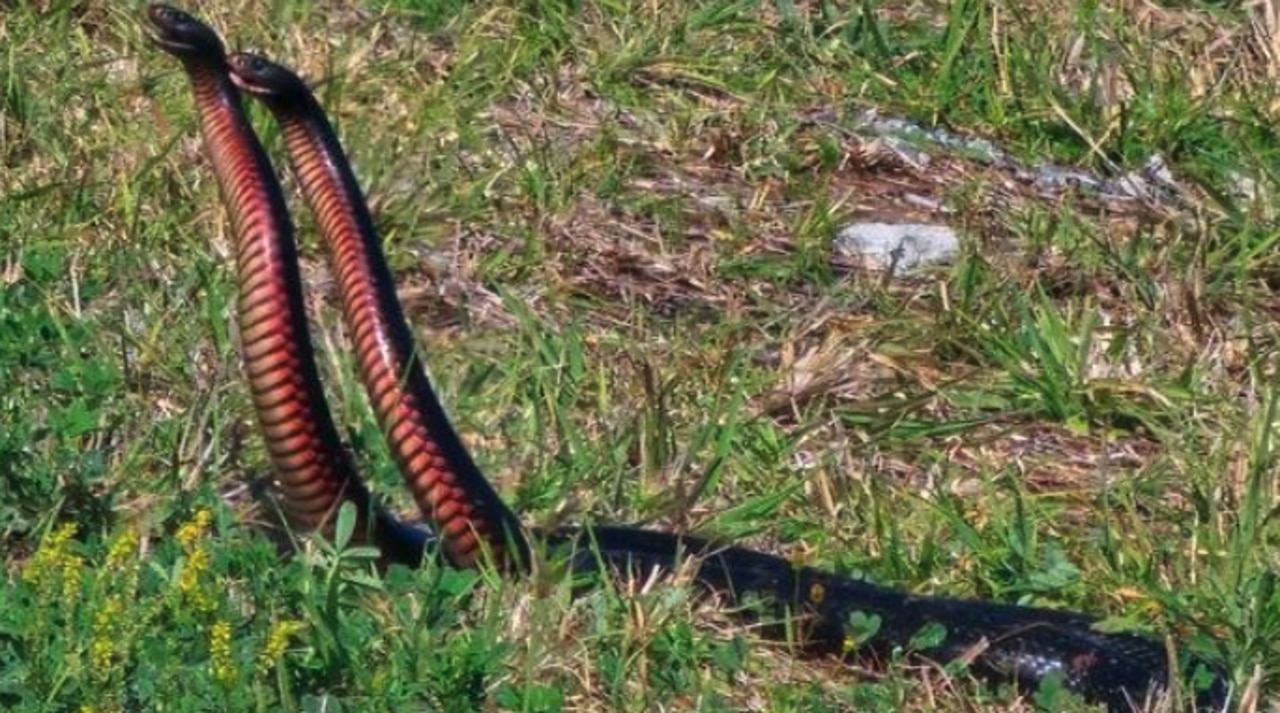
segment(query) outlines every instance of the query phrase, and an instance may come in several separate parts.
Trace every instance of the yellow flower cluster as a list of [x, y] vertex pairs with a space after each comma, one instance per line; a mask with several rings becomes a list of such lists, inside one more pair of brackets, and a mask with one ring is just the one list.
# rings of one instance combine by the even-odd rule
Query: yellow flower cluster
[[120, 639], [121, 625], [124, 619], [124, 608], [122, 599], [116, 594], [107, 598], [99, 610], [95, 613], [92, 628], [92, 637], [90, 645], [90, 669], [94, 676], [104, 680], [110, 673], [117, 653], [117, 645]]
[[51, 534], [44, 539], [36, 553], [27, 563], [23, 572], [23, 578], [26, 582], [38, 586], [56, 572], [61, 572], [65, 561], [72, 556], [69, 551], [69, 546], [77, 531], [76, 526], [70, 522], [61, 526]]
[[203, 547], [198, 547], [189, 553], [188, 557], [179, 576], [178, 587], [185, 600], [191, 604], [196, 611], [203, 613], [212, 612], [217, 606], [208, 588], [204, 586], [204, 576], [209, 568], [210, 558], [208, 550]]
[[45, 539], [36, 553], [26, 565], [22, 575], [23, 579], [40, 590], [42, 598], [51, 599], [57, 594], [64, 613], [73, 611], [79, 599], [83, 565], [83, 559], [71, 552], [71, 544], [77, 532], [76, 524], [68, 523], [61, 526]]
[[105, 570], [112, 573], [124, 573], [136, 569], [137, 561], [135, 557], [140, 541], [140, 536], [138, 530], [130, 528], [120, 535], [109, 550], [105, 565]]
[[65, 612], [73, 611], [80, 599], [81, 582], [84, 563], [83, 558], [77, 555], [66, 555], [61, 563], [62, 605]]
[[282, 658], [292, 638], [304, 629], [304, 623], [293, 620], [282, 620], [274, 624], [269, 634], [267, 642], [258, 657], [258, 671], [265, 674], [277, 665]]
[[109, 549], [102, 567], [98, 568], [95, 577], [95, 588], [101, 597], [93, 614], [88, 649], [89, 673], [96, 682], [107, 687], [102, 689], [103, 699], [99, 704], [99, 710], [119, 710], [119, 706], [111, 703], [112, 697], [104, 694], [112, 687], [106, 684], [115, 678], [117, 687], [120, 682], [116, 674], [122, 674], [132, 647], [132, 642], [142, 614], [136, 604], [140, 564], [138, 553], [141, 537], [140, 530], [128, 528], [117, 536]]
[[207, 509], [200, 509], [195, 514], [192, 519], [179, 528], [177, 535], [177, 539], [184, 549], [188, 551], [192, 550], [204, 535], [212, 522], [212, 513]]
[[232, 661], [231, 638], [232, 633], [230, 624], [224, 621], [219, 621], [212, 626], [210, 634], [210, 662], [212, 675], [217, 682], [225, 688], [229, 688], [236, 682], [236, 672]]
[[204, 579], [210, 565], [211, 557], [207, 546], [202, 540], [212, 521], [212, 515], [206, 508], [197, 512], [191, 521], [184, 524], [177, 533], [177, 538], [188, 555], [178, 579], [178, 588], [183, 598], [199, 612], [204, 613], [212, 612], [217, 606], [209, 587], [204, 586]]

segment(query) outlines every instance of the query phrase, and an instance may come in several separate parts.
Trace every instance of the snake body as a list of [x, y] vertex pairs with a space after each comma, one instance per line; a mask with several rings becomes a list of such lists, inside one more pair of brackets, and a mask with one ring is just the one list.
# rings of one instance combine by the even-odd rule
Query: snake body
[[[825, 653], [871, 652], [886, 655], [901, 649], [943, 662], [965, 656], [977, 673], [1032, 689], [1051, 676], [1059, 676], [1066, 687], [1117, 712], [1130, 710], [1179, 674], [1162, 643], [1139, 635], [1098, 632], [1090, 615], [976, 601], [921, 597], [807, 567], [797, 567], [781, 557], [693, 537], [626, 527], [597, 527], [538, 533], [546, 548], [565, 553], [571, 569], [579, 572], [672, 570], [691, 556], [696, 563], [692, 579], [748, 615], [762, 619], [762, 635], [787, 636], [792, 621], [806, 650]], [[203, 116], [226, 108], [201, 99], [203, 83], [223, 89], [228, 68], [237, 87], [264, 101], [282, 127], [290, 161], [319, 224], [340, 286], [341, 299], [365, 387], [407, 484], [436, 533], [445, 556], [456, 566], [473, 566], [487, 553], [506, 569], [524, 569], [531, 553], [517, 520], [485, 480], [453, 430], [423, 370], [366, 205], [351, 167], [323, 111], [303, 81], [288, 69], [256, 55], [234, 54], [219, 62], [202, 62], [172, 49], [183, 61], [196, 88], [197, 105], [218, 176], [254, 175], [245, 185], [272, 185], [271, 170], [265, 158], [248, 160], [253, 151], [220, 149], [217, 126], [234, 123]], [[1203, 709], [1221, 709], [1228, 694], [1225, 676], [1206, 666], [1213, 680], [1196, 695]], [[859, 613], [877, 619], [879, 626], [855, 643], [850, 618]], [[381, 545], [400, 548], [395, 538], [422, 537], [391, 526], [374, 530]], [[223, 186], [223, 196], [234, 217], [247, 196], [233, 184]], [[928, 627], [940, 628], [941, 636], [913, 647], [913, 638]], [[240, 258], [245, 294], [257, 294], [252, 270], [246, 270]], [[261, 415], [269, 400], [258, 406], [270, 447], [273, 421]], [[241, 157], [234, 169], [220, 151]], [[344, 484], [358, 481], [354, 470], [345, 472]], [[308, 417], [290, 410], [288, 423]], [[351, 490], [367, 501], [363, 485]], [[165, 27], [153, 8], [152, 23]], [[292, 338], [305, 338], [305, 331], [294, 329]], [[323, 403], [321, 392], [305, 390]]]
[[475, 566], [485, 548], [503, 566], [522, 566], [528, 562], [528, 548], [517, 519], [485, 479], [456, 434], [425, 373], [421, 357], [394, 290], [394, 284], [362, 193], [326, 116], [305, 84], [289, 70], [254, 55], [234, 54], [228, 58], [233, 80], [241, 89], [262, 100], [279, 121], [291, 163], [305, 197], [316, 216], [338, 285], [340, 300], [355, 351], [359, 373], [392, 452], [413, 497], [439, 537], [444, 554], [454, 566]]
[[[896, 651], [912, 653], [933, 661], [971, 660], [972, 671], [995, 682], [1015, 682], [1021, 690], [1034, 690], [1049, 677], [1059, 677], [1067, 688], [1113, 711], [1131, 711], [1170, 680], [1170, 654], [1161, 643], [1139, 635], [1095, 631], [1096, 617], [1085, 614], [941, 597], [922, 597], [809, 567], [798, 567], [783, 558], [740, 547], [726, 547], [697, 538], [631, 528], [597, 527], [551, 538], [559, 544], [569, 543], [578, 553], [573, 564], [586, 571], [600, 564], [640, 575], [656, 569], [668, 570], [683, 556], [696, 556], [695, 581], [739, 607], [762, 596], [771, 605], [761, 615], [766, 625], [756, 630], [765, 637], [783, 638], [789, 634], [781, 621], [792, 621], [805, 648], [810, 653], [842, 655], [852, 653], [889, 657]], [[1213, 683], [1196, 696], [1201, 710], [1221, 710], [1228, 695], [1225, 679], [1216, 673]], [[878, 619], [878, 628], [851, 651], [851, 618], [855, 613]], [[933, 644], [912, 643], [923, 631], [942, 626], [942, 639]], [[1187, 670], [1202, 664], [1190, 662]]]
[[191, 83], [204, 143], [233, 225], [239, 288], [238, 316], [243, 364], [261, 430], [276, 476], [285, 515], [296, 529], [307, 530], [326, 525], [343, 500], [354, 502], [360, 515], [356, 532], [385, 546], [384, 557], [413, 564], [421, 560], [425, 537], [372, 505], [370, 495], [344, 448], [324, 397], [308, 329], [295, 241], [283, 194], [266, 155], [242, 110], [239, 95], [229, 78], [222, 40], [210, 28], [179, 10], [155, 4], [149, 10], [157, 44], [182, 62]]

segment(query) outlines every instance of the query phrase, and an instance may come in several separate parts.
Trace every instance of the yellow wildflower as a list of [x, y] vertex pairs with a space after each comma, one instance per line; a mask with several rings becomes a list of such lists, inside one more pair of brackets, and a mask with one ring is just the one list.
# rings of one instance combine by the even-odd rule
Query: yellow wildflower
[[178, 589], [185, 599], [192, 604], [197, 611], [204, 613], [212, 612], [216, 608], [216, 604], [205, 581], [205, 576], [210, 566], [210, 555], [207, 545], [201, 541], [212, 521], [212, 513], [207, 509], [199, 509], [191, 519], [179, 528], [176, 538], [187, 553], [187, 557], [178, 579]]
[[64, 612], [70, 612], [74, 610], [80, 598], [80, 591], [82, 576], [83, 559], [75, 555], [64, 554], [61, 558], [60, 565], [61, 570], [62, 604]]
[[124, 611], [123, 602], [119, 596], [110, 596], [94, 616], [90, 649], [90, 660], [91, 670], [96, 677], [105, 679], [110, 672], [117, 652], [117, 647]]
[[118, 572], [131, 569], [135, 562], [133, 558], [137, 550], [140, 540], [138, 532], [131, 528], [120, 535], [112, 545], [107, 556], [105, 568], [108, 572]]
[[821, 582], [815, 582], [811, 584], [809, 592], [809, 599], [812, 604], [821, 604], [825, 599], [826, 594], [825, 587]]
[[95, 637], [90, 644], [90, 658], [91, 670], [94, 678], [101, 680], [106, 678], [111, 670], [111, 664], [115, 657], [115, 651], [114, 642], [108, 637]]
[[220, 621], [213, 625], [210, 636], [210, 653], [211, 671], [214, 678], [219, 684], [225, 687], [229, 687], [235, 683], [235, 671], [232, 660], [231, 643], [231, 628], [228, 622]]
[[195, 546], [197, 541], [204, 535], [212, 521], [212, 513], [207, 509], [200, 509], [195, 514], [192, 519], [179, 528], [176, 537], [185, 550], [191, 551]]
[[42, 581], [47, 581], [45, 576], [56, 571], [60, 573], [64, 571], [63, 562], [69, 555], [69, 544], [77, 532], [76, 524], [66, 523], [44, 539], [36, 553], [27, 564], [23, 572], [24, 581], [38, 586]]
[[204, 586], [205, 574], [209, 570], [210, 558], [208, 549], [202, 545], [190, 551], [187, 559], [179, 576], [178, 585], [179, 590], [185, 599], [198, 611], [207, 613], [213, 611], [216, 605], [208, 587]]
[[258, 658], [258, 668], [261, 673], [265, 673], [275, 666], [282, 658], [292, 638], [304, 628], [303, 623], [295, 620], [283, 620], [274, 624], [269, 634], [267, 642]]

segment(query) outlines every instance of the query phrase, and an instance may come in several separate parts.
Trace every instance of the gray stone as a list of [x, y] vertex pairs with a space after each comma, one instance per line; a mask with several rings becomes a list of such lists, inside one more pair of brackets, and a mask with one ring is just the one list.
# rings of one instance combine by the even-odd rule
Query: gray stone
[[867, 269], [903, 271], [929, 264], [944, 263], [953, 259], [959, 249], [958, 238], [952, 229], [944, 225], [936, 225], [912, 223], [895, 224], [883, 223], [855, 223], [840, 229], [834, 241], [834, 250], [844, 256], [861, 259]]

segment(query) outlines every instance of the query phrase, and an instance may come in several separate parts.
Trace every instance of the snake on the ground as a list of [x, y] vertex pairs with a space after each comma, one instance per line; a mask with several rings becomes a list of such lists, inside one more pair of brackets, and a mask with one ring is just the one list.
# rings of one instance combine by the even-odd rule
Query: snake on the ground
[[[792, 563], [782, 557], [686, 535], [615, 525], [527, 533], [485, 478], [453, 428], [431, 384], [398, 298], [373, 220], [348, 159], [324, 111], [304, 81], [288, 68], [252, 53], [227, 54], [214, 30], [180, 10], [154, 4], [149, 12], [159, 46], [180, 59], [192, 85], [204, 141], [236, 231], [244, 368], [288, 515], [299, 530], [320, 525], [343, 499], [353, 501], [368, 517], [367, 535], [395, 559], [412, 563], [421, 557], [428, 536], [377, 509], [341, 444], [323, 397], [308, 335], [292, 229], [275, 175], [241, 108], [236, 88], [262, 101], [281, 127], [288, 158], [318, 225], [338, 285], [339, 299], [367, 396], [406, 484], [433, 532], [435, 545], [450, 564], [470, 568], [488, 560], [507, 572], [526, 572], [537, 557], [559, 553], [577, 572], [673, 570], [693, 558], [695, 582], [764, 625], [755, 629], [765, 636], [796, 636], [807, 651], [848, 655], [854, 614], [878, 617], [879, 627], [856, 647], [855, 655], [886, 656], [901, 650], [935, 661], [970, 660], [973, 672], [1031, 690], [1050, 677], [1060, 677], [1066, 687], [1115, 711], [1131, 711], [1174, 679], [1198, 669], [1211, 680], [1194, 693], [1199, 708], [1221, 710], [1228, 696], [1226, 676], [1193, 656], [1173, 662], [1165, 643], [1137, 634], [1100, 632], [1092, 615], [982, 601], [920, 596]], [[929, 626], [943, 632], [931, 645], [913, 648], [913, 640]]]

